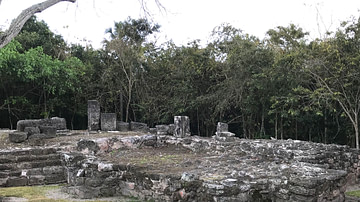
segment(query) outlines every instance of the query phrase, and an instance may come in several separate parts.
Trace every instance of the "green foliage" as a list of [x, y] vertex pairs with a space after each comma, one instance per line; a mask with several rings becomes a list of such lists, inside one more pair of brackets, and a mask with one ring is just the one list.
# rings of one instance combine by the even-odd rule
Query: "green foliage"
[[[149, 41], [148, 37], [159, 31], [160, 26], [143, 19], [129, 19], [115, 23], [114, 27], [107, 30], [110, 40], [104, 42], [104, 49], [97, 50], [79, 45], [66, 45], [62, 38], [52, 33], [44, 22], [40, 22], [33, 18], [26, 24], [22, 33], [12, 42], [0, 51], [0, 114], [8, 118], [10, 123], [22, 118], [30, 118], [42, 116], [63, 116], [70, 118], [75, 127], [84, 126], [75, 121], [79, 118], [86, 121], [86, 99], [99, 99], [103, 112], [116, 112], [121, 121], [142, 121], [151, 125], [172, 123], [174, 115], [190, 115], [192, 135], [213, 136], [217, 121], [230, 123], [230, 131], [235, 132], [239, 137], [252, 138], [289, 138], [322, 142], [347, 144], [355, 146], [357, 141], [360, 100], [360, 50], [360, 24], [358, 19], [344, 23], [334, 35], [330, 35], [325, 39], [309, 40], [307, 32], [292, 24], [287, 27], [277, 27], [268, 31], [265, 39], [261, 40], [227, 24], [222, 25], [214, 29], [210, 43], [203, 47], [199, 41], [191, 41], [185, 46], [177, 46], [170, 41], [159, 46]], [[0, 127], [6, 124], [0, 120]]]

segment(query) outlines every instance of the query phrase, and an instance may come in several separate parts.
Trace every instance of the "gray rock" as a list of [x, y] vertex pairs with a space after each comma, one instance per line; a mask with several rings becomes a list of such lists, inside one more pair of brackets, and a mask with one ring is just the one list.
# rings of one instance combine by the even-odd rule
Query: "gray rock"
[[156, 134], [159, 135], [168, 135], [169, 133], [170, 127], [167, 125], [158, 125], [154, 126], [156, 127], [156, 132], [157, 130]]
[[81, 139], [83, 140], [80, 140], [77, 144], [77, 150], [85, 153], [90, 153], [88, 152], [97, 153], [100, 149], [98, 145], [97, 145], [95, 141], [91, 140]]
[[47, 126], [51, 126], [56, 128], [56, 130], [66, 130], [66, 121], [64, 118], [54, 117], [53, 118], [47, 119], [37, 119], [21, 120], [17, 122], [17, 130], [20, 131], [24, 131], [26, 127], [34, 127]]
[[129, 131], [130, 127], [129, 129], [129, 123], [120, 121], [117, 121], [116, 124], [116, 130], [119, 131], [125, 131], [123, 132]]
[[100, 105], [98, 101], [96, 100], [88, 100], [88, 130], [91, 131], [95, 131], [100, 130]]
[[11, 133], [9, 133], [9, 138], [10, 142], [16, 143], [20, 143], [25, 141], [28, 137], [28, 133], [26, 132], [15, 131]]
[[45, 138], [55, 138], [56, 136], [56, 131], [57, 131], [55, 126], [40, 126], [39, 129], [40, 127], [40, 132], [44, 134], [45, 134]]
[[219, 133], [224, 132], [228, 132], [228, 124], [226, 123], [218, 122], [217, 125], [217, 131], [215, 132]]
[[116, 114], [114, 113], [101, 113], [101, 130], [104, 131], [115, 131], [116, 129], [117, 124], [116, 121]]
[[187, 136], [191, 136], [190, 129], [190, 120], [188, 116], [175, 116], [174, 119], [174, 126], [175, 124], [174, 135], [176, 137], [183, 138]]
[[130, 129], [131, 131], [142, 132], [146, 133], [149, 132], [149, 126], [148, 128], [147, 124], [138, 122], [130, 122]]
[[28, 137], [29, 136], [36, 134], [40, 134], [40, 129], [37, 127], [25, 127], [24, 132], [27, 132], [28, 133]]

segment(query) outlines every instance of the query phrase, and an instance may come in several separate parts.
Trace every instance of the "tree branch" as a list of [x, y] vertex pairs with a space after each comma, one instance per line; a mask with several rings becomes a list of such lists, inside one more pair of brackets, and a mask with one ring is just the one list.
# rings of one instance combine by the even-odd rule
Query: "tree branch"
[[[48, 0], [41, 3], [36, 4], [22, 11], [18, 17], [12, 21], [12, 22], [8, 30], [7, 29], [4, 33], [0, 34], [0, 48], [2, 48], [10, 42], [13, 38], [17, 36], [28, 19], [34, 15], [34, 14], [39, 13], [52, 6], [60, 2], [61, 2], [65, 1], [74, 3], [77, 0]], [[0, 0], [0, 5], [1, 3], [2, 0]]]

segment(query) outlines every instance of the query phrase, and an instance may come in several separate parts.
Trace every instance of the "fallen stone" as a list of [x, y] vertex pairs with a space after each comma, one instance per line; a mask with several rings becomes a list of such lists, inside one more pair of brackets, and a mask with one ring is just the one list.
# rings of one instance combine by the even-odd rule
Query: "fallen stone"
[[92, 140], [89, 140], [84, 139], [80, 140], [77, 144], [77, 150], [82, 152], [83, 153], [97, 153], [100, 149], [96, 142]]
[[20, 143], [25, 141], [28, 137], [28, 133], [26, 132], [15, 131], [11, 133], [9, 133], [9, 138], [10, 142], [16, 143]]

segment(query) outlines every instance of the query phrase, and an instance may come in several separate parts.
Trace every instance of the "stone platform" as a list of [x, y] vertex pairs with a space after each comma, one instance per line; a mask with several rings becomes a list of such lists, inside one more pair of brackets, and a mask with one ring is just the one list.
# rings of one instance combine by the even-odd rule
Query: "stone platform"
[[232, 136], [224, 137], [203, 138], [194, 136], [179, 138], [167, 135], [154, 135], [135, 132], [89, 133], [85, 131], [71, 131], [58, 134], [54, 139], [46, 139], [43, 146], [29, 147], [28, 143], [20, 144], [10, 143], [6, 138], [2, 139], [0, 146], [0, 186], [17, 186], [60, 183], [69, 184], [64, 190], [81, 198], [92, 198], [124, 195], [137, 197], [143, 200], [168, 201], [345, 201], [344, 193], [348, 186], [358, 182], [359, 158], [359, 152], [346, 146], [330, 145], [291, 140], [254, 140], [240, 139]]
[[284, 141], [276, 140], [249, 140], [234, 138], [232, 142], [225, 142], [207, 138], [194, 137], [178, 138], [171, 136], [157, 136], [147, 135], [143, 136], [105, 138], [92, 140], [97, 147], [96, 151], [88, 153], [92, 150], [81, 148], [82, 153], [95, 154], [95, 160], [88, 161], [85, 157], [80, 167], [72, 166], [78, 172], [73, 172], [71, 185], [68, 189], [68, 193], [75, 193], [84, 198], [89, 198], [101, 196], [118, 195], [134, 196], [145, 200], [154, 199], [158, 201], [325, 201], [345, 201], [344, 193], [348, 185], [356, 181], [358, 174], [358, 152], [346, 146], [319, 144], [308, 142], [288, 140]]

